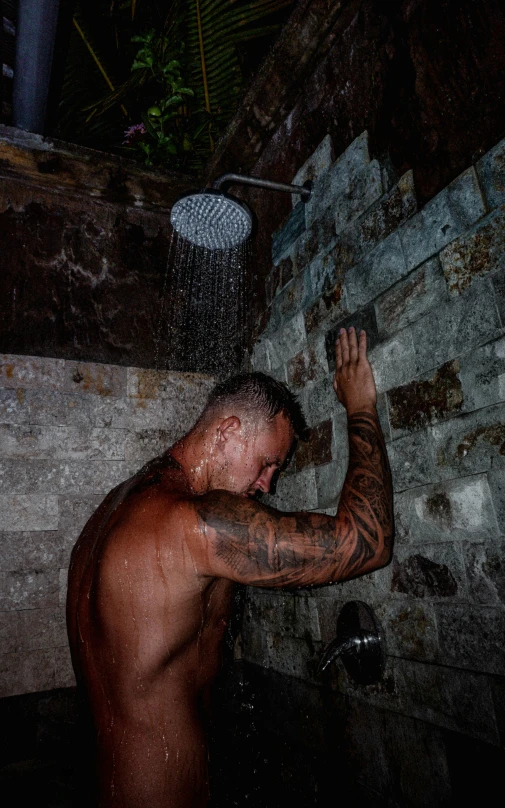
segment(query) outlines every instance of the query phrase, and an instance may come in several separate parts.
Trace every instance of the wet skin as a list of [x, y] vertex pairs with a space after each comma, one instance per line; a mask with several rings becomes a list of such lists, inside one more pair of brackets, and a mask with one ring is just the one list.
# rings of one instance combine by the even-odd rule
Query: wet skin
[[250, 498], [257, 491], [268, 492], [274, 474], [285, 461], [294, 439], [290, 423], [281, 412], [270, 423], [233, 410], [220, 412], [196, 427], [167, 453], [111, 492], [85, 527], [73, 551], [70, 568], [67, 619], [73, 661], [78, 681], [87, 693], [97, 733], [100, 803], [103, 808], [182, 808], [207, 804], [207, 755], [203, 726], [206, 695], [220, 665], [221, 647], [235, 582], [268, 587], [294, 587], [338, 581], [379, 568], [390, 560], [393, 529], [391, 481], [384, 444], [375, 409], [375, 387], [366, 354], [366, 339], [343, 331], [337, 343], [335, 389], [348, 414], [350, 464], [336, 517], [313, 513], [282, 514]]

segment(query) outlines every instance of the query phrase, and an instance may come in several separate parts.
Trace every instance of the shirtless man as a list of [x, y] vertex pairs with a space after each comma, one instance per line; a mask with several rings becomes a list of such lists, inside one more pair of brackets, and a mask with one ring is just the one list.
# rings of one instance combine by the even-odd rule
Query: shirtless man
[[201, 717], [202, 694], [218, 672], [221, 646], [235, 582], [256, 586], [286, 588], [341, 581], [380, 568], [389, 562], [393, 535], [392, 490], [387, 455], [377, 415], [375, 383], [366, 354], [366, 335], [342, 330], [336, 345], [335, 391], [348, 412], [349, 465], [336, 517], [313, 513], [281, 513], [256, 501], [254, 494], [269, 491], [274, 474], [285, 463], [296, 435], [301, 436], [306, 426], [298, 403], [286, 387], [261, 374], [237, 377], [221, 384], [211, 393], [205, 412], [190, 432], [162, 456], [154, 460], [132, 478], [113, 490], [88, 522], [73, 551], [70, 568], [67, 616], [73, 662], [79, 684], [85, 689], [96, 729], [100, 808], [195, 808], [205, 805], [208, 797], [207, 755]]

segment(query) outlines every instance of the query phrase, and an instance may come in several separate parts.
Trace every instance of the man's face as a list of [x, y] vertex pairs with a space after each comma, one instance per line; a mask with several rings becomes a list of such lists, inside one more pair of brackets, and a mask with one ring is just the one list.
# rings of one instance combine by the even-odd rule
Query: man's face
[[239, 424], [230, 424], [224, 429], [219, 451], [219, 461], [216, 465], [211, 485], [215, 489], [219, 488], [241, 495], [251, 497], [258, 491], [265, 493], [270, 491], [273, 476], [284, 463], [295, 437], [290, 421], [280, 412], [272, 421], [255, 421], [247, 419], [236, 419]]

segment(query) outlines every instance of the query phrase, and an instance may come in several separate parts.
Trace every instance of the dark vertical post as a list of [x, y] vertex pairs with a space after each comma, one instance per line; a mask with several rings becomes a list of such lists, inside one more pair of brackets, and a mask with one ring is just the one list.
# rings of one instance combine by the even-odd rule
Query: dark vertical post
[[12, 115], [13, 125], [33, 133], [42, 134], [44, 129], [55, 38], [58, 18], [59, 0], [19, 0], [16, 33], [16, 53], [13, 88], [13, 111]]

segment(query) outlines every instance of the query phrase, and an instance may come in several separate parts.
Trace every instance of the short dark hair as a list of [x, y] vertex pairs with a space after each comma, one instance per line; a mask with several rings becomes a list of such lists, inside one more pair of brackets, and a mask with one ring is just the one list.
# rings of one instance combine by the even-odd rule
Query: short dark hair
[[261, 372], [236, 375], [216, 385], [210, 393], [203, 415], [210, 411], [216, 410], [233, 402], [246, 410], [256, 412], [267, 420], [273, 420], [278, 413], [283, 413], [289, 420], [292, 426], [296, 437], [304, 441], [308, 439], [309, 433], [308, 427], [297, 396], [293, 394], [285, 384]]

